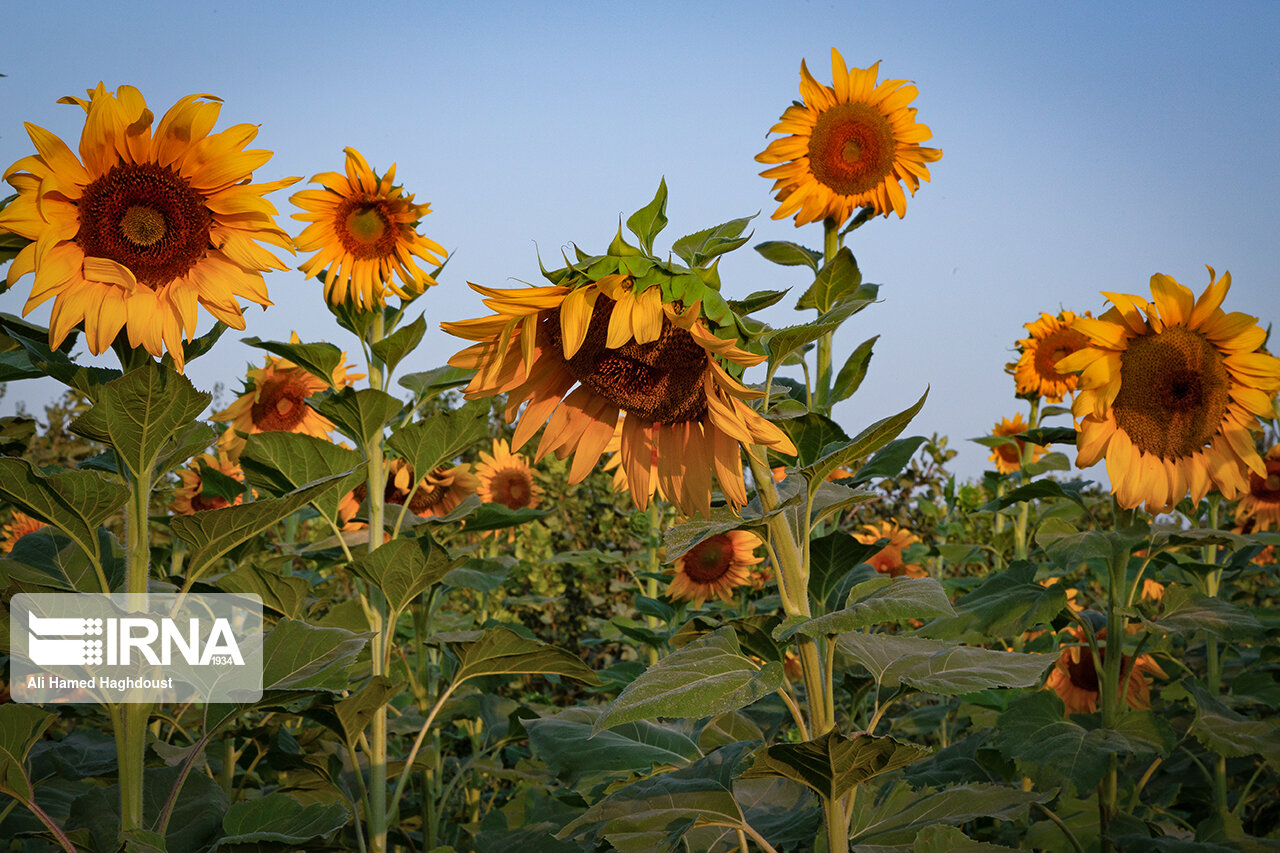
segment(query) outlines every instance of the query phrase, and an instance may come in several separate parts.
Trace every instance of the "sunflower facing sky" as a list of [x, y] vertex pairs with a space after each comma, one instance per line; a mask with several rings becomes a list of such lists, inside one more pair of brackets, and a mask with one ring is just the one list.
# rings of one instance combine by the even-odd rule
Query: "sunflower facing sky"
[[[995, 462], [998, 471], [1002, 474], [1009, 474], [1020, 470], [1022, 462], [1021, 457], [1027, 442], [1015, 438], [1011, 443], [1004, 443], [992, 448], [992, 453], [988, 459]], [[994, 425], [992, 434], [997, 437], [1014, 437], [1028, 430], [1029, 426], [1018, 412], [1012, 419], [1004, 418]], [[1031, 462], [1037, 461], [1048, 451], [1042, 445], [1033, 445], [1031, 453]]]
[[325, 299], [333, 305], [350, 303], [362, 311], [384, 306], [389, 292], [409, 300], [437, 282], [432, 276], [418, 267], [416, 258], [438, 267], [447, 253], [441, 246], [415, 232], [418, 222], [431, 211], [429, 204], [415, 204], [413, 196], [394, 184], [395, 164], [380, 178], [356, 149], [347, 147], [344, 175], [327, 171], [311, 179], [324, 189], [305, 189], [294, 194], [290, 201], [305, 212], [293, 214], [292, 218], [309, 223], [295, 242], [299, 251], [317, 253], [298, 267], [310, 278], [324, 271]]
[[752, 567], [764, 560], [754, 552], [764, 544], [759, 537], [749, 531], [731, 531], [712, 536], [701, 542], [676, 560], [673, 567], [674, 576], [667, 590], [667, 596], [674, 600], [691, 601], [695, 609], [713, 597], [729, 603], [736, 588], [752, 585]]
[[728, 372], [760, 363], [764, 359], [713, 333], [699, 301], [665, 300], [660, 283], [640, 284], [632, 276], [620, 273], [584, 278], [576, 288], [562, 285], [503, 290], [473, 284], [494, 316], [441, 324], [446, 332], [477, 342], [448, 361], [453, 366], [478, 371], [466, 390], [468, 399], [508, 393], [506, 419], [513, 421], [524, 403], [511, 445], [517, 450], [546, 423], [535, 459], [553, 451], [562, 459], [574, 454], [569, 482], [585, 479], [608, 445], [621, 416], [619, 453], [634, 502], [643, 509], [656, 489], [688, 514], [709, 515], [713, 472], [727, 501], [735, 507], [747, 503], [740, 446], [760, 444], [791, 455], [796, 451], [787, 436], [744, 402], [761, 395], [745, 387]]
[[483, 502], [501, 504], [513, 510], [536, 507], [544, 491], [534, 482], [533, 472], [522, 454], [512, 454], [506, 439], [494, 439], [491, 454], [481, 451], [475, 473], [478, 479], [477, 493]]
[[790, 135], [772, 141], [755, 160], [776, 165], [759, 174], [774, 181], [775, 196], [780, 205], [771, 218], [782, 219], [794, 214], [796, 226], [828, 218], [838, 227], [863, 206], [871, 206], [876, 214], [905, 216], [906, 202], [903, 185], [914, 195], [921, 182], [931, 180], [927, 164], [941, 159], [942, 150], [919, 146], [933, 135], [928, 127], [915, 121], [916, 109], [909, 107], [919, 91], [905, 80], [887, 80], [877, 84], [878, 62], [866, 69], [848, 69], [839, 50], [831, 49], [833, 86], [817, 83], [802, 60], [800, 92], [804, 102], [788, 106], [770, 132]]
[[[228, 407], [212, 416], [216, 421], [231, 422], [218, 443], [234, 462], [245, 447], [245, 435], [275, 431], [300, 433], [327, 440], [335, 426], [306, 403], [307, 397], [331, 389], [340, 390], [364, 376], [350, 372], [353, 366], [345, 362], [345, 352], [328, 383], [286, 359], [267, 355], [264, 368], [249, 368], [243, 393]], [[299, 342], [296, 333], [291, 337], [294, 343]]]
[[1058, 371], [1057, 364], [1060, 359], [1089, 345], [1089, 341], [1082, 333], [1070, 327], [1077, 317], [1072, 311], [1062, 311], [1056, 316], [1041, 312], [1040, 319], [1024, 325], [1031, 336], [1017, 342], [1020, 354], [1017, 362], [1010, 366], [1015, 377], [1018, 396], [1041, 397], [1048, 403], [1058, 403], [1067, 395], [1075, 392], [1077, 385], [1077, 374]]
[[240, 124], [210, 136], [221, 102], [210, 95], [188, 95], [177, 102], [152, 129], [154, 117], [137, 88], [125, 85], [109, 93], [101, 82], [85, 98], [65, 97], [58, 102], [80, 105], [87, 114], [77, 156], [60, 138], [34, 124], [25, 125], [38, 153], [18, 160], [3, 175], [19, 194], [0, 214], [0, 229], [33, 240], [14, 260], [7, 275], [10, 285], [28, 273], [36, 275], [23, 315], [52, 298], [49, 345], [56, 347], [82, 322], [88, 347], [94, 355], [104, 352], [124, 328], [131, 348], [143, 347], [156, 358], [168, 350], [180, 371], [184, 368], [183, 340], [195, 337], [199, 305], [232, 328], [245, 329], [239, 297], [265, 307], [271, 304], [261, 273], [289, 267], [258, 243], [266, 242], [293, 252], [291, 238], [274, 223], [275, 208], [263, 196], [297, 182], [298, 177], [251, 185], [252, 172], [266, 163], [272, 152], [245, 148], [258, 133], [255, 125]]

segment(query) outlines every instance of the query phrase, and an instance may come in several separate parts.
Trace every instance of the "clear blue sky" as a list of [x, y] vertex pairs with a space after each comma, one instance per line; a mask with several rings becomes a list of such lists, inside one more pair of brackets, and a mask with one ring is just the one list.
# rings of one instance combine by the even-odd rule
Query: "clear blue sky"
[[[830, 81], [829, 49], [836, 45], [852, 67], [882, 60], [881, 78], [911, 78], [921, 91], [914, 105], [945, 153], [901, 220], [878, 220], [857, 232], [849, 245], [885, 300], [849, 322], [837, 339], [838, 360], [871, 334], [881, 335], [866, 383], [836, 414], [850, 432], [908, 405], [930, 384], [930, 400], [911, 432], [948, 434], [961, 454], [953, 468], [964, 477], [981, 473], [987, 451], [967, 441], [1023, 407], [1002, 368], [1039, 310], [1100, 310], [1100, 289], [1145, 293], [1151, 273], [1166, 272], [1199, 292], [1207, 281], [1204, 263], [1233, 272], [1227, 309], [1280, 319], [1280, 166], [1274, 151], [1280, 136], [1279, 2], [1107, 3], [946, 2], [896, 3], [776, 2], [339, 3], [311, 2], [111, 3], [23, 3], [6, 9], [0, 84], [0, 167], [32, 152], [22, 121], [47, 127], [75, 145], [84, 114], [55, 100], [96, 85], [136, 84], [158, 115], [185, 93], [213, 93], [225, 101], [218, 129], [243, 121], [261, 125], [256, 145], [276, 151], [258, 179], [341, 170], [343, 146], [355, 146], [381, 172], [394, 160], [401, 184], [434, 207], [422, 230], [455, 254], [438, 287], [420, 301], [433, 329], [402, 371], [436, 367], [460, 347], [437, 323], [486, 313], [464, 282], [503, 286], [538, 280], [537, 250], [551, 266], [571, 240], [594, 252], [606, 247], [619, 219], [648, 201], [662, 175], [670, 185], [669, 228], [658, 242], [759, 210], [753, 242], [786, 239], [820, 247], [821, 228], [769, 220], [775, 206], [753, 158], [797, 90], [802, 57], [819, 80]], [[291, 331], [356, 349], [328, 319], [318, 285], [295, 271], [266, 277], [275, 308], [248, 307], [246, 335], [285, 340]], [[778, 268], [744, 247], [721, 264], [726, 296], [806, 284], [795, 268]], [[245, 365], [262, 357], [232, 335], [187, 371], [199, 387], [238, 389]], [[9, 386], [0, 413], [11, 414], [19, 400], [37, 412], [57, 387], [30, 382]], [[0, 310], [18, 314], [30, 288], [30, 277], [0, 299]], [[789, 300], [762, 315], [777, 326], [800, 321]], [[288, 231], [300, 232], [285, 192], [274, 197]]]

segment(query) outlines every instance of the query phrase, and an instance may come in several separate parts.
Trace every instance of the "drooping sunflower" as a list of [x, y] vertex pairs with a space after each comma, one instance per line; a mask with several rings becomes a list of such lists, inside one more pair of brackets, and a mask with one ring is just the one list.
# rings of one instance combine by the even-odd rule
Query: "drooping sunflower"
[[878, 83], [878, 62], [866, 69], [848, 69], [838, 49], [831, 49], [833, 86], [817, 83], [802, 60], [800, 92], [804, 102], [788, 106], [770, 132], [790, 135], [772, 141], [755, 159], [761, 163], [779, 164], [759, 174], [774, 181], [775, 199], [781, 203], [771, 218], [782, 219], [794, 214], [796, 226], [825, 219], [833, 219], [837, 227], [863, 206], [871, 206], [876, 214], [904, 216], [906, 207], [903, 185], [914, 195], [921, 182], [931, 180], [927, 164], [941, 159], [942, 150], [919, 146], [933, 136], [929, 128], [915, 121], [916, 109], [909, 107], [919, 91], [905, 80], [888, 80]]
[[673, 565], [673, 577], [666, 594], [673, 600], [691, 601], [694, 607], [699, 607], [708, 599], [717, 597], [726, 602], [731, 601], [734, 589], [752, 584], [752, 567], [762, 562], [763, 558], [754, 553], [763, 544], [759, 537], [749, 531], [732, 531], [708, 537], [677, 559]]
[[619, 273], [585, 279], [576, 287], [559, 285], [505, 290], [473, 285], [495, 316], [441, 324], [447, 332], [477, 343], [452, 357], [450, 365], [478, 371], [465, 392], [470, 399], [508, 393], [506, 417], [511, 422], [525, 403], [511, 443], [516, 450], [546, 423], [535, 459], [553, 451], [562, 459], [573, 454], [570, 483], [584, 479], [607, 447], [621, 416], [619, 452], [634, 502], [642, 509], [657, 490], [687, 513], [709, 514], [713, 472], [727, 501], [735, 507], [747, 503], [740, 447], [757, 443], [794, 456], [795, 448], [785, 434], [744, 402], [759, 395], [729, 374], [764, 360], [711, 331], [698, 299], [687, 305], [664, 299], [660, 284], [644, 285], [631, 276]]
[[[1091, 713], [1097, 710], [1100, 693], [1099, 676], [1090, 650], [1085, 643], [1084, 629], [1073, 625], [1064, 630], [1075, 644], [1062, 649], [1043, 687], [1055, 691], [1064, 702], [1067, 715], [1079, 713]], [[1121, 668], [1122, 678], [1121, 689], [1128, 705], [1137, 710], [1144, 710], [1150, 707], [1151, 676], [1169, 678], [1151, 655], [1142, 654], [1134, 662], [1128, 655], [1122, 656]], [[1106, 645], [1099, 644], [1099, 657], [1105, 663]], [[1098, 633], [1099, 640], [1105, 639], [1105, 629]]]
[[[991, 455], [988, 459], [995, 462], [998, 471], [1003, 474], [1009, 474], [1021, 470], [1022, 455], [1027, 442], [1014, 438], [1011, 443], [1003, 443], [994, 447]], [[1020, 412], [1012, 418], [1004, 418], [993, 426], [993, 435], [997, 437], [1013, 437], [1027, 431], [1029, 425], [1023, 420]], [[1033, 444], [1030, 461], [1034, 462], [1040, 459], [1048, 451], [1045, 447]]]
[[[479, 484], [468, 465], [449, 466], [441, 464], [419, 480], [415, 480], [413, 468], [401, 458], [389, 460], [384, 498], [387, 504], [404, 505], [407, 501], [409, 511], [421, 517], [443, 516], [457, 508], [466, 497], [475, 492]], [[356, 488], [355, 495], [357, 506], [368, 493], [363, 485]]]
[[478, 482], [477, 493], [483, 502], [503, 504], [512, 510], [537, 507], [544, 490], [534, 482], [533, 472], [522, 454], [512, 454], [506, 439], [494, 439], [491, 454], [480, 451], [480, 462], [475, 469]]
[[10, 520], [0, 528], [0, 553], [9, 554], [22, 537], [48, 526], [45, 522], [40, 521], [18, 510], [14, 510]]
[[1020, 353], [1017, 363], [1010, 365], [1015, 378], [1017, 393], [1022, 396], [1039, 397], [1050, 403], [1060, 403], [1064, 396], [1076, 392], [1077, 374], [1060, 372], [1057, 362], [1068, 355], [1089, 345], [1089, 340], [1080, 332], [1071, 327], [1077, 316], [1071, 311], [1060, 311], [1057, 316], [1041, 312], [1040, 319], [1024, 325], [1031, 336], [1016, 342]]
[[[237, 460], [245, 445], [244, 435], [276, 431], [299, 433], [327, 440], [334, 427], [333, 423], [306, 404], [306, 399], [329, 389], [340, 390], [364, 376], [351, 372], [353, 365], [345, 362], [345, 352], [328, 383], [286, 359], [268, 355], [263, 368], [249, 368], [243, 393], [230, 405], [212, 416], [216, 421], [231, 422], [218, 443], [232, 460]], [[298, 339], [295, 332], [292, 342], [297, 343]]]
[[893, 577], [926, 577], [927, 573], [919, 564], [905, 564], [904, 552], [908, 547], [921, 541], [918, 536], [892, 522], [883, 520], [874, 524], [863, 524], [862, 531], [853, 534], [855, 539], [864, 544], [873, 544], [882, 539], [889, 540], [880, 550], [866, 561], [878, 572]]
[[179, 515], [188, 515], [196, 512], [222, 508], [242, 502], [242, 495], [237, 495], [234, 501], [229, 501], [223, 495], [205, 494], [205, 472], [209, 470], [241, 482], [244, 478], [240, 466], [231, 459], [224, 450], [219, 449], [216, 454], [202, 454], [193, 459], [187, 466], [177, 471], [182, 484], [175, 489], [170, 505], [170, 511]]
[[1270, 449], [1264, 458], [1265, 476], [1255, 471], [1250, 472], [1248, 493], [1242, 497], [1236, 509], [1235, 518], [1237, 528], [1263, 531], [1280, 527], [1280, 443]]
[[265, 307], [271, 304], [261, 273], [288, 266], [258, 243], [266, 242], [293, 252], [291, 238], [273, 222], [276, 210], [264, 196], [297, 182], [298, 177], [250, 185], [251, 174], [272, 156], [269, 150], [244, 150], [257, 134], [256, 126], [242, 123], [210, 136], [220, 110], [220, 100], [209, 95], [190, 95], [178, 101], [152, 130], [154, 117], [137, 88], [124, 85], [109, 93], [101, 83], [84, 98], [66, 97], [58, 102], [80, 105], [87, 114], [77, 157], [60, 138], [34, 124], [25, 125], [38, 153], [18, 160], [3, 175], [19, 194], [0, 214], [0, 228], [35, 241], [17, 254], [7, 275], [10, 285], [29, 272], [36, 275], [23, 315], [51, 298], [50, 345], [56, 348], [73, 328], [82, 322], [89, 351], [100, 355], [125, 328], [129, 344], [159, 357], [167, 349], [179, 370], [184, 368], [183, 340], [195, 337], [199, 305], [233, 328], [245, 329], [239, 297]]
[[1215, 486], [1229, 500], [1248, 490], [1248, 471], [1266, 477], [1266, 468], [1254, 445], [1253, 432], [1261, 428], [1256, 418], [1273, 414], [1273, 398], [1280, 385], [1280, 360], [1260, 350], [1267, 336], [1254, 317], [1220, 308], [1230, 286], [1229, 272], [1218, 280], [1210, 267], [1210, 284], [1199, 298], [1167, 274], [1151, 277], [1152, 303], [1136, 295], [1103, 292], [1114, 306], [1098, 318], [1077, 317], [1072, 326], [1089, 338], [1090, 345], [1058, 361], [1059, 371], [1080, 371], [1079, 392], [1072, 406], [1077, 422], [1077, 467], [1088, 467], [1105, 457], [1113, 491], [1120, 506], [1130, 509], [1144, 503], [1150, 512], [1166, 511], [1188, 494], [1196, 503]]
[[395, 164], [380, 178], [356, 149], [347, 147], [344, 175], [329, 171], [311, 178], [325, 188], [300, 190], [290, 200], [306, 212], [294, 214], [292, 218], [309, 223], [295, 242], [300, 252], [318, 252], [299, 267], [310, 279], [325, 270], [325, 299], [332, 305], [352, 303], [362, 311], [384, 306], [388, 292], [408, 300], [436, 283], [433, 277], [418, 267], [415, 257], [437, 267], [447, 254], [441, 246], [417, 233], [418, 222], [431, 211], [428, 203], [419, 204], [394, 183]]

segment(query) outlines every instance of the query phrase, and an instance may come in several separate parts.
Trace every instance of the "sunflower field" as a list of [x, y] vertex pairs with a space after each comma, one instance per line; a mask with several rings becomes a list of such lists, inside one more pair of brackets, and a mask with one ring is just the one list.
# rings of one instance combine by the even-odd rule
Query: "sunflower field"
[[[832, 407], [857, 395], [879, 336], [837, 353], [834, 333], [853, 317], [874, 318], [880, 287], [864, 279], [853, 247], [901, 221], [943, 155], [912, 105], [917, 89], [832, 53], [830, 83], [800, 66], [799, 99], [783, 110], [757, 160], [798, 240], [752, 242], [750, 216], [670, 239], [665, 179], [649, 202], [551, 262], [539, 257], [540, 283], [501, 287], [456, 280], [445, 249], [422, 233], [429, 208], [350, 147], [339, 172], [259, 180], [273, 152], [252, 148], [255, 125], [218, 126], [220, 101], [191, 94], [157, 116], [131, 85], [62, 99], [86, 114], [79, 147], [28, 123], [32, 152], [3, 171], [11, 192], [0, 204], [0, 261], [7, 261], [7, 313], [0, 313], [0, 382], [53, 378], [67, 389], [44, 415], [0, 418], [0, 573], [4, 674], [0, 689], [0, 849], [7, 851], [484, 853], [1140, 851], [1280, 851], [1280, 619], [1276, 548], [1280, 543], [1280, 360], [1267, 351], [1268, 323], [1230, 300], [1231, 273], [1210, 268], [1201, 289], [1167, 275], [1011, 326], [1010, 410], [984, 439], [992, 469], [977, 481], [956, 478], [947, 437], [911, 434], [929, 389], [902, 412], [859, 399], [864, 423], [838, 423]], [[89, 682], [58, 696], [34, 692], [38, 617], [23, 602], [49, 596], [228, 597], [260, 607], [261, 627], [227, 647], [260, 663], [255, 689], [221, 693], [137, 686], [116, 694]], [[334, 319], [332, 341], [245, 339], [262, 353], [230, 403], [194, 386], [183, 371], [244, 323], [245, 302], [268, 307], [267, 273], [289, 269], [290, 251]], [[801, 275], [803, 292], [750, 291], [720, 277], [719, 259], [744, 247]], [[423, 362], [428, 315], [458, 343], [449, 357]], [[457, 318], [441, 293], [471, 287], [489, 313]], [[768, 324], [752, 315], [794, 300], [795, 324]], [[291, 188], [292, 237], [268, 195]], [[79, 344], [117, 366], [91, 366], [72, 356]], [[23, 318], [51, 301], [49, 329]]]

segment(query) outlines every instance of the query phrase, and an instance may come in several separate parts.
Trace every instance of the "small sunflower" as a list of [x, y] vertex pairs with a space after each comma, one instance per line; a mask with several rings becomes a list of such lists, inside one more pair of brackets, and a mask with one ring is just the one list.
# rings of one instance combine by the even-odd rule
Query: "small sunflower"
[[324, 271], [325, 299], [332, 305], [352, 303], [362, 311], [384, 306], [389, 292], [403, 299], [411, 299], [436, 283], [433, 277], [419, 268], [415, 257], [438, 267], [447, 253], [441, 246], [417, 233], [418, 222], [431, 211], [429, 204], [418, 204], [399, 186], [394, 185], [395, 163], [383, 177], [377, 176], [357, 149], [347, 147], [345, 176], [331, 171], [311, 178], [325, 188], [298, 191], [290, 200], [306, 212], [294, 214], [292, 218], [309, 223], [295, 242], [300, 252], [318, 252], [299, 267], [310, 279]]
[[481, 451], [476, 473], [479, 482], [477, 492], [483, 502], [503, 504], [512, 510], [537, 507], [543, 491], [533, 480], [533, 472], [522, 454], [512, 454], [506, 439], [494, 439], [492, 455]]
[[1238, 528], [1263, 531], [1280, 527], [1280, 443], [1270, 449], [1264, 458], [1265, 476], [1255, 471], [1250, 472], [1248, 493], [1242, 497], [1236, 509], [1235, 520]]
[[855, 539], [864, 544], [873, 544], [882, 539], [890, 540], [876, 554], [866, 560], [877, 572], [895, 577], [927, 577], [927, 572], [917, 564], [905, 564], [903, 553], [908, 547], [921, 541], [917, 536], [908, 530], [888, 521], [881, 521], [874, 524], [864, 524], [862, 532], [852, 534]]
[[800, 90], [803, 100], [787, 108], [770, 132], [790, 135], [772, 141], [755, 159], [761, 163], [779, 164], [759, 174], [774, 181], [775, 198], [781, 204], [771, 218], [782, 219], [794, 214], [796, 226], [828, 218], [840, 226], [858, 209], [870, 205], [876, 214], [905, 216], [906, 202], [903, 185], [914, 195], [921, 182], [931, 180], [927, 165], [940, 159], [943, 151], [918, 145], [932, 137], [929, 127], [915, 121], [916, 109], [909, 107], [919, 91], [905, 80], [888, 80], [877, 84], [878, 62], [866, 69], [848, 69], [839, 51], [832, 48], [833, 87], [817, 83], [802, 60]]
[[[1015, 473], [1021, 469], [1022, 455], [1027, 442], [1015, 438], [1012, 443], [1003, 443], [993, 448], [989, 461], [994, 461], [999, 472], [1003, 474]], [[1022, 416], [1019, 412], [1012, 419], [1004, 418], [993, 426], [993, 435], [997, 437], [1013, 437], [1027, 431], [1029, 425], [1022, 420]], [[1030, 461], [1034, 462], [1040, 459], [1047, 451], [1045, 447], [1038, 445], [1033, 445]]]
[[[403, 505], [407, 502], [409, 511], [421, 517], [444, 516], [458, 507], [465, 498], [476, 491], [479, 484], [468, 465], [449, 466], [441, 465], [431, 471], [424, 477], [416, 481], [412, 467], [402, 459], [396, 458], [388, 460], [384, 500], [386, 504]], [[359, 485], [344, 503], [354, 511], [367, 497], [367, 486]]]
[[187, 515], [197, 512], [222, 508], [242, 502], [242, 495], [237, 495], [233, 503], [220, 495], [204, 495], [204, 471], [211, 470], [240, 482], [244, 479], [242, 470], [223, 450], [219, 450], [216, 455], [205, 453], [191, 460], [189, 464], [178, 472], [182, 484], [174, 492], [170, 507], [172, 514]]
[[1231, 285], [1229, 272], [1216, 281], [1211, 267], [1210, 284], [1199, 298], [1168, 275], [1157, 274], [1151, 278], [1152, 303], [1135, 294], [1103, 293], [1114, 306], [1097, 319], [1077, 317], [1072, 326], [1087, 337], [1090, 345], [1058, 361], [1058, 371], [1080, 371], [1079, 392], [1072, 406], [1077, 422], [1077, 466], [1085, 469], [1105, 457], [1113, 491], [1120, 506], [1130, 509], [1144, 503], [1151, 512], [1167, 511], [1188, 494], [1196, 503], [1214, 486], [1229, 500], [1248, 491], [1248, 471], [1266, 478], [1267, 470], [1255, 447], [1252, 432], [1261, 429], [1256, 417], [1274, 415], [1274, 395], [1280, 387], [1280, 360], [1260, 350], [1267, 336], [1254, 317], [1240, 313], [1227, 314], [1220, 307]]
[[[1079, 713], [1091, 713], [1097, 710], [1100, 691], [1099, 678], [1090, 649], [1085, 644], [1085, 633], [1077, 626], [1069, 626], [1065, 631], [1076, 644], [1062, 649], [1043, 687], [1055, 691], [1064, 702], [1067, 715]], [[1123, 680], [1127, 672], [1127, 685], [1122, 683], [1121, 689], [1129, 706], [1137, 710], [1144, 710], [1150, 707], [1151, 676], [1167, 678], [1166, 674], [1150, 655], [1142, 654], [1135, 662], [1128, 656], [1122, 656], [1121, 669]], [[1105, 645], [1099, 645], [1099, 657], [1105, 662]], [[1100, 641], [1106, 637], [1104, 629], [1097, 634]]]
[[88, 114], [78, 147], [83, 163], [60, 138], [34, 124], [25, 125], [38, 153], [21, 159], [3, 174], [19, 194], [0, 214], [0, 228], [33, 240], [13, 261], [7, 277], [11, 284], [29, 272], [36, 275], [23, 315], [53, 297], [49, 344], [56, 348], [73, 328], [82, 322], [89, 351], [100, 355], [125, 328], [130, 347], [142, 347], [158, 358], [167, 349], [179, 370], [184, 368], [183, 340], [195, 337], [199, 305], [232, 328], [245, 329], [239, 297], [265, 307], [271, 304], [261, 273], [288, 266], [257, 243], [270, 243], [292, 252], [292, 241], [274, 222], [275, 209], [264, 196], [295, 183], [299, 178], [250, 185], [251, 174], [272, 156], [269, 150], [244, 150], [257, 134], [255, 125], [241, 124], [209, 136], [219, 114], [220, 100], [207, 94], [182, 97], [152, 130], [154, 116], [137, 89], [127, 85], [109, 93], [101, 82], [85, 99], [66, 97], [58, 102], [79, 105]]
[[609, 274], [576, 287], [550, 286], [503, 290], [473, 285], [495, 316], [441, 324], [447, 332], [478, 343], [453, 356], [450, 365], [478, 371], [465, 392], [470, 399], [508, 393], [506, 416], [512, 422], [525, 402], [511, 444], [518, 449], [545, 423], [535, 460], [554, 450], [561, 459], [574, 454], [569, 481], [577, 484], [592, 470], [621, 422], [618, 453], [635, 504], [643, 509], [656, 491], [688, 513], [709, 514], [713, 472], [728, 503], [742, 507], [747, 500], [740, 453], [741, 445], [761, 444], [794, 456], [795, 449], [785, 434], [743, 401], [760, 396], [730, 375], [764, 359], [713, 333], [697, 299], [688, 305], [664, 300], [662, 285], [643, 286], [627, 274]]
[[[1077, 600], [1080, 591], [1074, 587], [1069, 587], [1064, 589], [1067, 606], [1072, 610], [1079, 613], [1085, 609]], [[1050, 577], [1039, 581], [1039, 585], [1048, 588], [1058, 584], [1062, 581], [1062, 577]]]
[[0, 528], [0, 553], [7, 554], [11, 552], [19, 540], [24, 536], [44, 528], [49, 525], [18, 510], [14, 510], [10, 521]]
[[[353, 366], [345, 362], [345, 352], [328, 383], [313, 374], [285, 359], [267, 355], [264, 367], [249, 369], [243, 393], [229, 406], [211, 417], [216, 421], [231, 422], [218, 444], [236, 461], [245, 446], [244, 435], [276, 431], [299, 433], [327, 440], [335, 425], [305, 403], [309, 397], [330, 389], [339, 390], [364, 376], [350, 372]], [[298, 339], [295, 333], [292, 342], [297, 343]]]
[[1047, 403], [1059, 403], [1065, 395], [1074, 393], [1077, 385], [1077, 374], [1058, 371], [1057, 364], [1060, 359], [1089, 345], [1089, 339], [1071, 327], [1077, 316], [1071, 311], [1062, 311], [1056, 316], [1041, 312], [1040, 319], [1024, 325], [1031, 336], [1018, 341], [1019, 359], [1011, 368], [1015, 377], [1018, 395], [1032, 397], [1042, 397]]
[[761, 563], [763, 558], [754, 553], [763, 544], [759, 537], [749, 531], [731, 531], [712, 536], [701, 542], [675, 561], [673, 570], [674, 576], [667, 590], [667, 596], [674, 600], [691, 601], [694, 607], [699, 607], [710, 598], [716, 597], [726, 602], [731, 601], [734, 589], [751, 585], [752, 566]]

